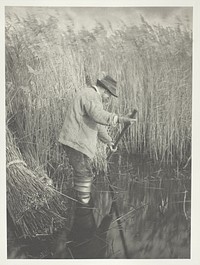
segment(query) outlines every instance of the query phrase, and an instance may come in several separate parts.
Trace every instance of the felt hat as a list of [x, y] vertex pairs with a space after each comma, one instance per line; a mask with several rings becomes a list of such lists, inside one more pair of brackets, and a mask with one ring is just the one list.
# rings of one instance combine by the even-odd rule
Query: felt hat
[[116, 87], [117, 83], [113, 78], [108, 75], [103, 78], [99, 80], [98, 78], [97, 81], [97, 86], [100, 86], [108, 90], [113, 96], [118, 97], [116, 93]]

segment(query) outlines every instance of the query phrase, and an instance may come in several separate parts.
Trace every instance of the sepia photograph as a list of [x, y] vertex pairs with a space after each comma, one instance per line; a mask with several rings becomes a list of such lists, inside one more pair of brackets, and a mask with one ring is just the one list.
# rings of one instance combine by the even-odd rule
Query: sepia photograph
[[116, 6], [59, 6], [53, 5], [8, 5], [4, 6], [5, 86], [6, 188], [6, 255], [8, 260], [27, 259], [51, 260], [70, 259], [124, 259], [141, 260], [162, 259], [191, 260], [192, 159], [193, 59], [193, 6], [178, 5], [174, 6]]

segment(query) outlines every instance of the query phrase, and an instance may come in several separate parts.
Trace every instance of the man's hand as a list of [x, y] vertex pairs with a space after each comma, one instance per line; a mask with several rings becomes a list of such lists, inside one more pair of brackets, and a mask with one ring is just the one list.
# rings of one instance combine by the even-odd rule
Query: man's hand
[[116, 152], [117, 151], [117, 147], [114, 148], [114, 143], [112, 141], [109, 145], [108, 143], [109, 149], [110, 147], [111, 152]]
[[118, 121], [120, 122], [118, 123], [131, 124], [132, 124], [138, 120], [134, 118], [135, 119], [130, 118], [126, 116], [121, 116], [123, 117], [119, 117]]

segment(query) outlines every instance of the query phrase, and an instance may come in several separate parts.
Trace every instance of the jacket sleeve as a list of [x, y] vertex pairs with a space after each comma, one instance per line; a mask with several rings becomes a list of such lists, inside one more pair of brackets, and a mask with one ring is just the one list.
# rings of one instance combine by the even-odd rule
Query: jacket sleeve
[[99, 140], [106, 144], [108, 144], [112, 142], [112, 139], [109, 135], [106, 128], [105, 127], [105, 126], [98, 124], [98, 136]]
[[89, 117], [95, 121], [95, 122], [100, 124], [110, 126], [108, 125], [115, 126], [116, 126], [118, 118], [118, 117], [115, 113], [111, 113], [103, 109], [103, 105], [100, 99], [98, 99], [98, 95], [96, 96], [90, 96], [86, 98], [83, 99], [83, 103], [85, 110], [85, 111]]

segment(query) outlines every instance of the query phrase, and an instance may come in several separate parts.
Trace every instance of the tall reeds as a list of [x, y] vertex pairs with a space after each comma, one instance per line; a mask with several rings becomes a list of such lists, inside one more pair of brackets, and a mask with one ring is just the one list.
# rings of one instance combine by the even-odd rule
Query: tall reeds
[[[179, 27], [173, 28], [165, 28], [161, 26], [150, 26], [143, 18], [140, 26], [124, 27], [123, 31], [118, 30], [108, 37], [104, 28], [99, 24], [93, 32], [83, 30], [78, 33], [73, 32], [73, 26], [64, 32], [59, 28], [56, 19], [52, 18], [44, 23], [39, 22], [32, 14], [25, 19], [19, 19], [16, 15], [16, 21], [11, 23], [8, 15], [6, 19], [6, 72], [7, 118], [9, 125], [17, 136], [19, 146], [26, 152], [31, 153], [35, 160], [46, 169], [51, 165], [55, 168], [64, 162], [57, 141], [59, 132], [63, 122], [66, 109], [68, 104], [76, 91], [85, 87], [87, 75], [93, 83], [102, 71], [111, 75], [118, 81], [118, 91], [119, 97], [118, 101], [113, 99], [108, 109], [125, 115], [134, 108], [138, 109], [138, 121], [136, 126], [129, 130], [124, 142], [124, 147], [130, 152], [139, 152], [147, 154], [152, 158], [164, 162], [172, 163], [177, 160], [183, 163], [190, 157], [191, 133], [192, 53], [192, 42], [191, 33]], [[97, 157], [103, 152], [100, 147]], [[110, 133], [115, 136], [115, 130]], [[102, 165], [99, 158], [99, 168]]]

